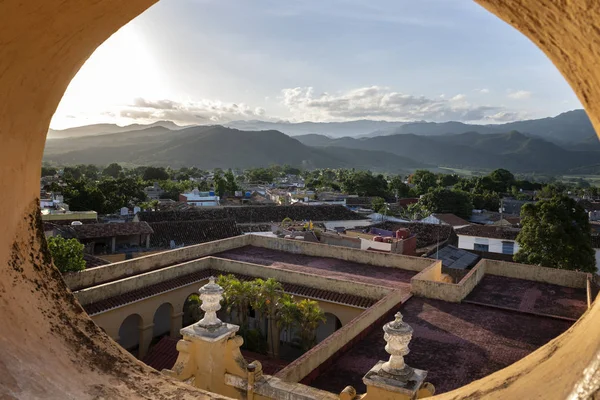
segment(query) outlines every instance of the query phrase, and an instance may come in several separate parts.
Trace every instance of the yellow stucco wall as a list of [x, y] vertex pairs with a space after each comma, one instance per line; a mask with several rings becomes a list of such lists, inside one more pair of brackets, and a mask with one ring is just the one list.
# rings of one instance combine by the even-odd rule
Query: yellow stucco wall
[[[3, 228], [0, 232], [0, 292], [4, 303], [0, 310], [0, 317], [10, 324], [0, 324], [0, 333], [3, 343], [0, 359], [4, 371], [0, 376], [0, 394], [23, 398], [157, 398], [199, 399], [210, 396], [153, 373], [111, 342], [82, 311], [49, 259], [38, 215], [39, 178], [44, 141], [51, 118], [68, 84], [84, 62], [101, 43], [119, 28], [153, 4], [154, 0], [108, 0], [88, 2], [77, 0], [5, 0], [0, 3], [0, 185], [2, 192], [0, 212]], [[600, 128], [600, 38], [600, 2], [591, 0], [475, 0], [528, 36], [551, 59], [573, 88], [596, 128]], [[594, 361], [600, 352], [600, 303], [596, 302], [577, 324], [563, 335], [516, 364], [458, 390], [439, 396], [440, 399], [479, 398], [520, 398], [565, 399], [579, 385], [582, 400], [598, 387], [585, 383], [584, 369]], [[598, 373], [597, 368], [588, 370], [587, 374]]]

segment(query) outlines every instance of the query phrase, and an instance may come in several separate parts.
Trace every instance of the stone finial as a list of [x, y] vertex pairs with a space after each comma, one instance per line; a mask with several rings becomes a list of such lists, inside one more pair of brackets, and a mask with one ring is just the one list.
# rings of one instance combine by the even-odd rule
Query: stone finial
[[208, 283], [199, 289], [200, 296], [201, 302], [202, 300], [201, 308], [205, 313], [204, 317], [197, 324], [202, 328], [212, 330], [220, 328], [224, 323], [217, 317], [216, 312], [221, 309], [221, 301], [224, 297], [222, 295], [224, 291], [222, 287], [215, 283], [215, 277], [210, 276]]
[[384, 325], [383, 329], [385, 333], [384, 338], [387, 343], [385, 349], [390, 355], [389, 360], [382, 365], [383, 371], [391, 375], [398, 376], [404, 376], [412, 374], [412, 369], [405, 364], [403, 357], [409, 353], [408, 345], [412, 337], [413, 330], [411, 326], [404, 322], [402, 314], [398, 311], [395, 315], [395, 320]]

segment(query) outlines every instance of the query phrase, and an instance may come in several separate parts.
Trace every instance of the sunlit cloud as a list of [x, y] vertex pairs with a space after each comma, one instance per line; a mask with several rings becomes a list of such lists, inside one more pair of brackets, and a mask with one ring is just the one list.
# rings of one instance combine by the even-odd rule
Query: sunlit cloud
[[155, 100], [143, 98], [136, 98], [132, 103], [120, 111], [119, 116], [126, 119], [147, 121], [168, 120], [178, 123], [185, 124], [200, 124], [210, 122], [226, 122], [237, 119], [242, 119], [257, 118], [265, 116], [266, 112], [263, 107], [252, 107], [242, 103], [231, 103], [206, 99], [195, 101], [180, 102], [167, 99], [163, 99]]
[[371, 86], [334, 94], [324, 93], [317, 95], [312, 87], [300, 87], [283, 89], [281, 101], [298, 120], [311, 120], [318, 121], [364, 119], [382, 119], [404, 121], [424, 120], [431, 121], [478, 121], [501, 122], [519, 119], [522, 114], [506, 109], [501, 106], [481, 105], [473, 104], [467, 101], [467, 96], [463, 94], [457, 94], [448, 100], [441, 96], [437, 98], [431, 98], [396, 92], [387, 87]]
[[509, 91], [508, 97], [514, 99], [527, 99], [531, 97], [532, 96], [532, 92], [524, 90], [518, 90], [516, 91]]

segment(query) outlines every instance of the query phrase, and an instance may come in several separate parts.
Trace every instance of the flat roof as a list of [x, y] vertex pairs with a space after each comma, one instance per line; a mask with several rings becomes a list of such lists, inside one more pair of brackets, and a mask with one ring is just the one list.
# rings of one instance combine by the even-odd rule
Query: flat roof
[[587, 310], [587, 298], [586, 289], [582, 288], [578, 289], [533, 281], [486, 274], [480, 282], [466, 298], [464, 302], [471, 302], [507, 308], [519, 311], [551, 315], [576, 320]]
[[[463, 303], [453, 303], [418, 297], [413, 297], [400, 307], [405, 321], [415, 329], [409, 347], [411, 352], [404, 358], [409, 366], [428, 371], [427, 380], [436, 387], [436, 393], [447, 392], [484, 377], [521, 359], [571, 327], [570, 321]], [[335, 393], [341, 392], [347, 385], [351, 385], [360, 393], [364, 393], [366, 388], [362, 381], [363, 376], [380, 360], [387, 360], [390, 355], [385, 352], [382, 326], [390, 319], [374, 326], [370, 333], [341, 356], [308, 385]]]
[[254, 246], [246, 246], [215, 254], [212, 256], [262, 265], [272, 268], [285, 269], [317, 275], [325, 276], [329, 278], [346, 280], [391, 288], [410, 288], [410, 279], [419, 272], [395, 268], [364, 264], [332, 258], [311, 256], [296, 254]]

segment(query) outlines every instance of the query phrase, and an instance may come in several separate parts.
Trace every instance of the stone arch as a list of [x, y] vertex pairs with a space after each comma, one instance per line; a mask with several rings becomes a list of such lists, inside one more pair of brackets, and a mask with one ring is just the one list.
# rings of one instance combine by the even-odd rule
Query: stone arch
[[321, 322], [317, 328], [316, 335], [317, 343], [319, 343], [325, 339], [336, 331], [342, 327], [342, 323], [338, 317], [334, 314], [330, 312], [325, 312], [325, 318], [326, 318], [325, 322]]
[[[152, 387], [154, 397], [198, 398], [200, 392], [153, 374], [112, 342], [88, 317], [65, 286], [49, 257], [38, 214], [38, 186], [44, 141], [50, 120], [69, 82], [84, 62], [99, 45], [123, 25], [153, 4], [156, 0], [104, 0], [100, 2], [82, 2], [78, 0], [5, 0], [0, 3], [0, 187], [2, 194], [0, 217], [4, 224], [0, 234], [0, 290], [2, 298], [13, 299], [0, 312], [0, 317], [11, 324], [0, 324], [0, 335], [5, 339], [5, 351], [0, 356], [5, 372], [0, 377], [0, 387], [18, 387], [20, 397], [90, 398], [92, 391], [113, 390], [108, 397], [132, 398], [148, 395], [147, 387]], [[526, 35], [543, 50], [567, 79], [587, 111], [594, 126], [600, 129], [600, 70], [596, 67], [600, 59], [600, 2], [588, 0], [475, 0], [480, 4]], [[534, 397], [549, 398], [546, 394], [565, 399], [582, 378], [585, 368], [600, 356], [600, 302], [596, 302], [572, 329], [516, 364], [485, 378], [438, 398], [476, 397], [484, 392], [489, 396], [507, 398]], [[55, 355], [58, 351], [81, 361], [57, 363]], [[582, 385], [579, 398], [587, 398], [598, 387]], [[70, 378], [70, 385], [60, 385], [66, 375]], [[21, 360], [17, 368], [13, 359]]]
[[118, 343], [125, 349], [133, 354], [138, 354], [139, 347], [141, 342], [140, 329], [143, 325], [143, 318], [138, 314], [129, 314], [122, 322], [119, 328], [119, 334]]
[[172, 327], [174, 312], [174, 308], [171, 303], [165, 302], [159, 306], [156, 310], [154, 314], [153, 321], [153, 332], [152, 336], [155, 338], [166, 335], [170, 335], [172, 331]]

